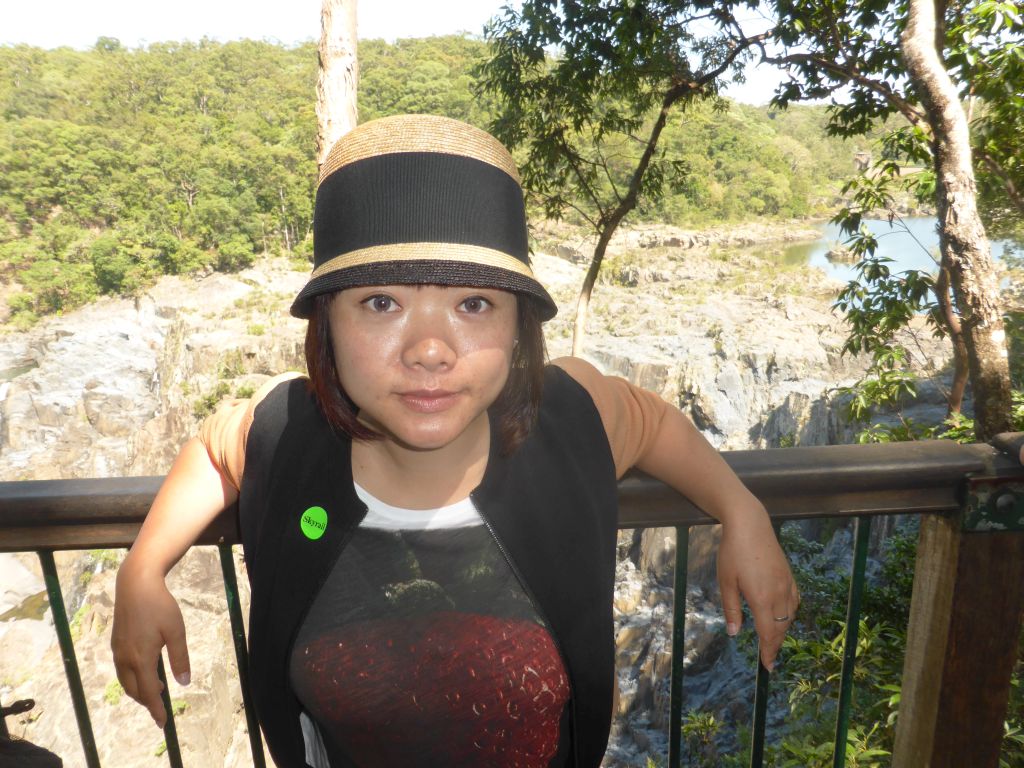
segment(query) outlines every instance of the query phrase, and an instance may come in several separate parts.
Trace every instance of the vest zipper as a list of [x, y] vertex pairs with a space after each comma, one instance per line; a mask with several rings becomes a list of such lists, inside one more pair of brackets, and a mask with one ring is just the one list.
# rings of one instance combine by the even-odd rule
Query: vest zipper
[[553, 626], [500, 538], [492, 525], [490, 520], [476, 497], [475, 492], [471, 492], [470, 497], [480, 516], [495, 543], [516, 579], [526, 594], [533, 608], [544, 622], [553, 640], [560, 657], [570, 684], [570, 702], [572, 728], [573, 765], [578, 767], [579, 752], [578, 745], [578, 730], [575, 703], [575, 688], [571, 669], [559, 638], [555, 632]]

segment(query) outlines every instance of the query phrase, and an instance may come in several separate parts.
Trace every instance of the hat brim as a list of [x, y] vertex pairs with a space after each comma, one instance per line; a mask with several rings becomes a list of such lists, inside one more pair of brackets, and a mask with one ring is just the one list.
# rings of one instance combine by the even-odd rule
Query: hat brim
[[358, 286], [429, 284], [447, 286], [468, 286], [499, 289], [524, 294], [535, 301], [542, 321], [549, 320], [557, 314], [557, 306], [549, 294], [538, 281], [526, 275], [497, 267], [470, 262], [424, 260], [383, 261], [360, 265], [326, 273], [310, 280], [297, 296], [290, 309], [292, 316], [308, 320], [312, 314], [313, 297]]

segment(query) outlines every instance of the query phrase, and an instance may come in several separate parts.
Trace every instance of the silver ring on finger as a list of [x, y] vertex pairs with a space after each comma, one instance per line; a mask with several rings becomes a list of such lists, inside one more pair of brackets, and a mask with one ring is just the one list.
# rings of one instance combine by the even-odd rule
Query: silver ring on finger
[[790, 620], [790, 616], [788, 614], [780, 617], [773, 617], [774, 622], [786, 622]]

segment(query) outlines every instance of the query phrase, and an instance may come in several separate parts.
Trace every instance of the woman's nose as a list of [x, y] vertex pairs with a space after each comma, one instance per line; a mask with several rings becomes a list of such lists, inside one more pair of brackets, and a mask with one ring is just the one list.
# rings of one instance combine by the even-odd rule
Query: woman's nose
[[455, 364], [456, 354], [453, 341], [450, 337], [450, 330], [442, 323], [425, 323], [411, 328], [403, 349], [402, 360], [407, 367], [419, 367], [431, 371], [447, 369]]

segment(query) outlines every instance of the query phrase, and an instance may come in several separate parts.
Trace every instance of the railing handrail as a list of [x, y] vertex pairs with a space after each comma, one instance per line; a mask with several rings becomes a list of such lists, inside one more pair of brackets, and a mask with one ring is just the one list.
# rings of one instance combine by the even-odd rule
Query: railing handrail
[[[905, 443], [806, 447], [722, 452], [724, 458], [765, 506], [774, 520], [881, 514], [951, 513], [961, 507], [965, 477], [976, 474], [1021, 475], [1024, 471], [1015, 459], [989, 444], [958, 444], [950, 441], [934, 440]], [[52, 549], [80, 549], [130, 547], [163, 478], [143, 477], [0, 482], [0, 552]], [[634, 471], [619, 482], [620, 528], [701, 525], [715, 522], [678, 493], [658, 481]], [[237, 513], [234, 507], [221, 516], [200, 536], [199, 544], [238, 543]]]

